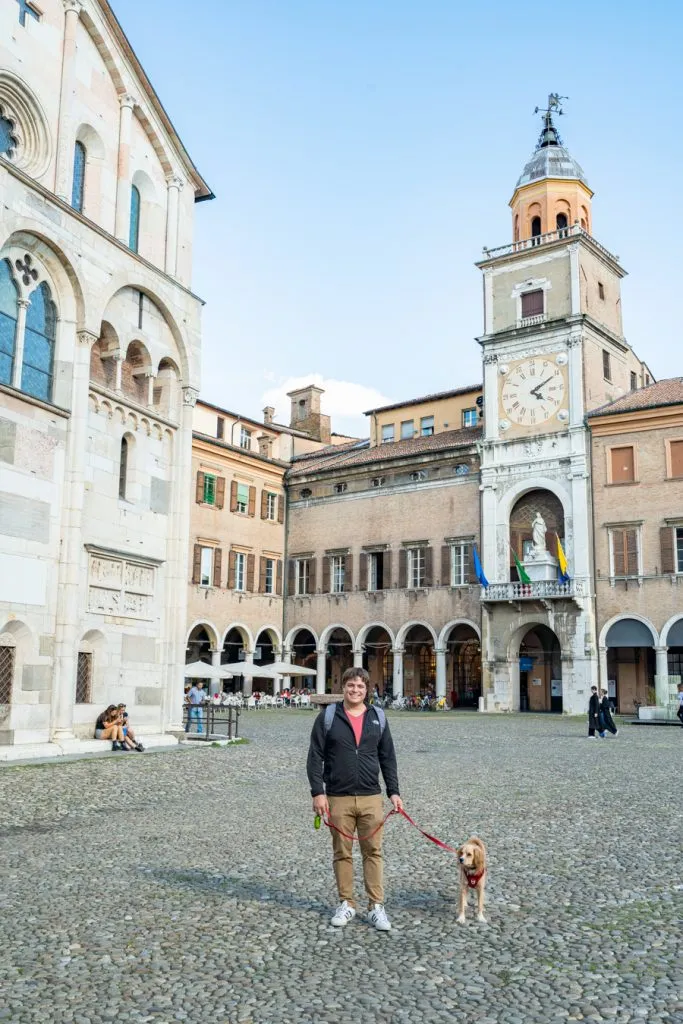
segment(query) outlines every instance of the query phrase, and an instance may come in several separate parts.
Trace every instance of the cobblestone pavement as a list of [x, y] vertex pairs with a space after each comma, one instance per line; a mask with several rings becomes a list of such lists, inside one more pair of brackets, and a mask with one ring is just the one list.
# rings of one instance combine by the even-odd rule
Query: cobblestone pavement
[[90, 1024], [103, 1021], [304, 1024], [475, 1022], [482, 1024], [560, 1024], [580, 1020], [683, 1022], [682, 729], [622, 727], [618, 738], [588, 742], [583, 722], [552, 717], [412, 714], [391, 715], [406, 807], [423, 827], [453, 843], [479, 833], [490, 847], [487, 925], [455, 924], [456, 872], [452, 857], [427, 843], [404, 820], [390, 820], [386, 836], [387, 907], [395, 927], [389, 934], [372, 931], [360, 914], [343, 932], [327, 924], [334, 901], [328, 834], [314, 832], [303, 768], [312, 713], [264, 711], [244, 713], [241, 724], [249, 745], [142, 755], [124, 754], [69, 764], [2, 768], [0, 814], [1, 896], [0, 1021]]

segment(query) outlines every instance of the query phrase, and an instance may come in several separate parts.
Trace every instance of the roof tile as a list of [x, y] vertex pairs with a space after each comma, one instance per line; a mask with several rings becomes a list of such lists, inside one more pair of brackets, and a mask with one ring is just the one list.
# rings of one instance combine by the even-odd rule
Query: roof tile
[[665, 406], [683, 404], [683, 377], [676, 377], [655, 382], [647, 386], [631, 392], [588, 413], [587, 418], [593, 418], [655, 408]]

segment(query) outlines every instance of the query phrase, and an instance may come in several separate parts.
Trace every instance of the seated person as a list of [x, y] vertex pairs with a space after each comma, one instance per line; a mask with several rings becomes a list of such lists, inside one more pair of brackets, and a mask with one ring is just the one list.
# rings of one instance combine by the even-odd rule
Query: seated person
[[120, 723], [120, 716], [118, 710], [115, 705], [109, 705], [107, 709], [99, 715], [96, 721], [94, 735], [96, 739], [112, 740], [112, 750], [126, 750], [127, 748], [124, 742], [123, 726]]
[[122, 727], [126, 749], [133, 750], [140, 752], [144, 751], [143, 745], [136, 740], [135, 734], [129, 722], [129, 718], [125, 704], [120, 703], [117, 708], [120, 718], [120, 723]]

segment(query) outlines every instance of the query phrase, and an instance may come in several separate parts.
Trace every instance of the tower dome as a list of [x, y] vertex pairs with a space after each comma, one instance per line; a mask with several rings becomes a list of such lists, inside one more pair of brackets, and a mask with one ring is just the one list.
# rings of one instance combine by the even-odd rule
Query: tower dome
[[575, 223], [590, 234], [590, 201], [593, 195], [583, 170], [564, 145], [553, 122], [553, 113], [562, 114], [560, 107], [562, 97], [552, 93], [548, 98], [548, 108], [542, 111], [542, 128], [535, 151], [527, 162], [516, 184], [514, 194], [510, 203], [513, 213], [513, 237], [515, 242], [521, 241], [555, 231], [566, 231]]

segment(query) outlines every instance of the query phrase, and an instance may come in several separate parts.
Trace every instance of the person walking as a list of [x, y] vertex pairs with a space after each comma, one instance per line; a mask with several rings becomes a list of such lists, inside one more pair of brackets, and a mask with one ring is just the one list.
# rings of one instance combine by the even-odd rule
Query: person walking
[[612, 717], [612, 710], [607, 691], [603, 689], [600, 692], [601, 697], [600, 704], [600, 719], [599, 724], [603, 725], [603, 730], [606, 730], [616, 737], [618, 734], [618, 729]]
[[201, 707], [204, 701], [206, 694], [203, 688], [203, 682], [200, 678], [192, 687], [187, 695], [188, 711], [188, 715], [185, 730], [186, 734], [190, 732], [193, 719], [197, 721], [197, 733], [202, 734], [203, 732]]
[[313, 725], [307, 761], [307, 771], [315, 814], [326, 817], [332, 826], [333, 866], [340, 903], [331, 919], [332, 926], [343, 927], [356, 915], [353, 874], [353, 841], [340, 833], [351, 836], [357, 831], [362, 858], [364, 882], [368, 900], [368, 921], [379, 931], [389, 931], [391, 927], [384, 905], [382, 838], [383, 806], [379, 776], [380, 769], [393, 810], [402, 810], [394, 745], [384, 712], [367, 703], [369, 679], [368, 672], [358, 666], [345, 670], [342, 679], [343, 701], [322, 710]]
[[683, 725], [683, 682], [678, 684], [677, 688], [679, 705], [677, 711], [677, 715], [682, 727]]
[[597, 729], [601, 738], [605, 738], [604, 728], [600, 724], [600, 701], [598, 695], [598, 690], [597, 686], [591, 686], [591, 695], [589, 700], [588, 719], [589, 728], [588, 731], [588, 738], [596, 738], [595, 733]]

